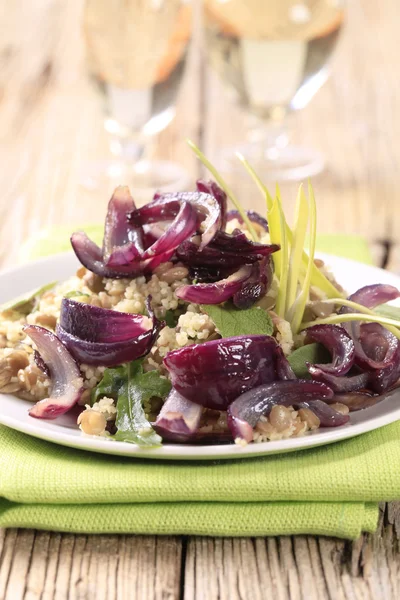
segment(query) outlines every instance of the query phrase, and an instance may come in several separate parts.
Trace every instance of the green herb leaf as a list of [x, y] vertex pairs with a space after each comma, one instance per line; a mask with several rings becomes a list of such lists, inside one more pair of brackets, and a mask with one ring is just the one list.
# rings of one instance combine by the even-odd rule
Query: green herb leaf
[[261, 308], [254, 307], [249, 309], [239, 310], [230, 303], [226, 303], [223, 305], [201, 305], [201, 310], [210, 316], [223, 338], [224, 337], [230, 337], [242, 335], [254, 335], [258, 334], [271, 335], [274, 328], [271, 318], [267, 312]]
[[14, 299], [7, 302], [0, 306], [0, 312], [10, 310], [14, 310], [19, 312], [23, 314], [29, 314], [34, 307], [36, 298], [52, 288], [57, 284], [57, 280], [38, 288], [30, 291], [21, 295]]
[[151, 425], [147, 419], [142, 405], [152, 397], [159, 397], [163, 398], [167, 396], [171, 388], [170, 382], [166, 379], [162, 378], [157, 371], [151, 371], [144, 374], [142, 364], [144, 360], [138, 360], [128, 364], [126, 368], [127, 377], [118, 394], [116, 426], [118, 430], [114, 437], [118, 440], [137, 444], [141, 446], [157, 446], [161, 445], [161, 437], [155, 433]]
[[92, 405], [103, 397], [108, 397], [117, 400], [119, 392], [121, 388], [127, 380], [127, 373], [126, 364], [118, 367], [105, 369], [102, 379], [92, 391], [91, 394], [91, 405]]
[[[171, 328], [175, 328], [177, 326], [178, 322], [180, 316], [186, 312], [186, 306], [182, 305], [179, 305], [177, 309], [171, 310], [172, 309], [167, 310], [165, 315], [164, 320], [165, 321], [167, 326]], [[195, 283], [195, 280], [193, 280], [193, 283]]]
[[164, 318], [165, 322], [168, 327], [172, 328], [176, 327], [177, 323], [177, 319], [175, 315], [173, 310], [167, 310]]
[[297, 377], [303, 379], [310, 379], [310, 376], [306, 366], [306, 362], [322, 364], [330, 363], [331, 359], [329, 352], [321, 344], [313, 343], [300, 347], [288, 356], [288, 361]]

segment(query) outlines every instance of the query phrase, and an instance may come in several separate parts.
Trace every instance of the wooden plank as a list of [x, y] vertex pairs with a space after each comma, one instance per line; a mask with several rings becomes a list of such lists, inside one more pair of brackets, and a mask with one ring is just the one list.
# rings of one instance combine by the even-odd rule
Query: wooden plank
[[5, 600], [148, 600], [177, 600], [180, 595], [181, 554], [181, 541], [176, 537], [134, 536], [90, 536], [37, 532], [30, 530], [3, 530], [0, 542], [0, 571], [1, 577], [0, 599]]
[[215, 539], [194, 537], [189, 539], [186, 558], [184, 600], [217, 599], [221, 598], [250, 600], [258, 598], [313, 600], [344, 600], [351, 599], [374, 600], [378, 599], [394, 600], [399, 597], [400, 580], [399, 576], [400, 562], [399, 538], [397, 530], [400, 511], [398, 502], [383, 507], [378, 531], [373, 535], [365, 535], [355, 542], [323, 537], [299, 536], [250, 540], [246, 539]]

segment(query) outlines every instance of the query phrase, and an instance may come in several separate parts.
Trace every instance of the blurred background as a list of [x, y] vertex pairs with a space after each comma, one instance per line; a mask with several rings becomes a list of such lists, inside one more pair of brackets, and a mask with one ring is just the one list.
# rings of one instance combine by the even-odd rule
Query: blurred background
[[400, 223], [398, 193], [400, 79], [398, 75], [398, 3], [394, 0], [303, 0], [211, 0], [184, 2], [177, 0], [74, 0], [66, 3], [59, 0], [15, 0], [11, 3], [2, 2], [0, 48], [0, 134], [1, 138], [0, 261], [10, 264], [17, 260], [19, 249], [27, 238], [53, 226], [102, 222], [112, 187], [128, 182], [139, 204], [152, 195], [152, 189], [190, 189], [197, 177], [206, 174], [184, 140], [190, 137], [218, 167], [246, 206], [263, 212], [263, 200], [234, 157], [236, 150], [243, 153], [272, 188], [276, 179], [280, 184], [288, 213], [294, 205], [298, 181], [311, 175], [318, 202], [318, 230], [325, 233], [359, 234], [367, 238], [378, 264], [397, 264]]

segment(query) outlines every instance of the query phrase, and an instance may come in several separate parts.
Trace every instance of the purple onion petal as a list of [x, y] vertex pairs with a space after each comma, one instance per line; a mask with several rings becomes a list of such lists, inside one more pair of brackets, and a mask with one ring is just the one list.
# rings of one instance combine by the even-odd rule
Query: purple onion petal
[[[386, 284], [374, 284], [361, 288], [351, 295], [350, 295], [348, 299], [370, 309], [374, 309], [379, 305], [389, 302], [400, 297], [400, 291], [393, 286]], [[343, 307], [340, 311], [341, 314], [352, 312], [355, 311], [349, 307]]]
[[384, 327], [378, 323], [358, 323], [351, 323], [351, 330], [352, 334], [356, 340], [355, 343], [356, 355], [355, 360], [356, 364], [362, 368], [370, 370], [373, 369], [382, 369], [391, 365], [395, 359], [396, 354], [400, 343], [396, 337]]
[[40, 354], [37, 350], [34, 350], [34, 361], [37, 367], [49, 378], [50, 378], [50, 371]]
[[327, 403], [320, 400], [319, 398], [315, 400], [305, 401], [294, 403], [295, 409], [306, 408], [310, 409], [319, 419], [321, 427], [336, 427], [344, 425], [349, 422], [349, 415], [344, 415], [330, 407]]
[[327, 324], [315, 325], [306, 330], [306, 340], [322, 344], [330, 353], [332, 357], [332, 362], [327, 364], [318, 364], [312, 365], [329, 374], [339, 376], [346, 374], [352, 368], [354, 361], [355, 349], [353, 340], [343, 327], [335, 325]]
[[247, 281], [243, 283], [239, 290], [233, 295], [233, 302], [236, 307], [240, 309], [248, 309], [256, 302], [267, 293], [272, 283], [273, 275], [272, 262], [270, 258], [265, 257], [260, 261], [253, 265], [251, 274]]
[[77, 403], [83, 391], [83, 380], [77, 364], [66, 348], [61, 342], [58, 337], [48, 330], [38, 326], [28, 325], [24, 327], [24, 331], [32, 340], [36, 345], [43, 361], [49, 370], [52, 382], [51, 396], [36, 403], [28, 413], [35, 418], [53, 419], [65, 413]]
[[205, 407], [224, 411], [233, 400], [246, 391], [275, 379], [275, 356], [276, 340], [270, 336], [254, 335], [225, 338], [186, 347], [169, 352], [164, 359], [164, 364], [168, 370], [173, 387], [179, 391], [184, 397]]
[[307, 367], [310, 374], [313, 380], [325, 383], [327, 385], [336, 393], [346, 392], [347, 393], [367, 388], [369, 380], [369, 373], [365, 372], [351, 376], [339, 376], [324, 372], [316, 365], [312, 365], [308, 364]]
[[368, 388], [376, 393], [381, 394], [396, 385], [400, 377], [400, 344], [398, 343], [392, 360], [388, 365], [383, 368], [375, 370], [369, 373], [369, 377]]
[[88, 270], [102, 277], [109, 278], [129, 278], [133, 279], [142, 274], [139, 262], [128, 266], [121, 266], [116, 269], [105, 266], [102, 255], [101, 249], [92, 241], [88, 237], [84, 232], [74, 232], [71, 237], [71, 244], [78, 259]]
[[117, 267], [123, 265], [127, 265], [139, 258], [144, 250], [143, 241], [143, 230], [141, 226], [132, 226], [127, 219], [127, 215], [135, 209], [135, 204], [127, 186], [119, 186], [115, 190], [109, 202], [105, 223], [103, 243], [103, 260], [106, 266], [111, 267]]
[[185, 398], [174, 389], [172, 389], [163, 406], [153, 426], [162, 438], [169, 441], [188, 441], [191, 436], [198, 430], [203, 409], [200, 405], [196, 404]]
[[[343, 326], [353, 339], [355, 346], [355, 363], [362, 368], [370, 370], [389, 367], [393, 361], [399, 344], [398, 340], [384, 327], [378, 324], [361, 323], [357, 321], [355, 322], [343, 324]], [[372, 309], [379, 305], [390, 301], [400, 297], [400, 293], [398, 289], [390, 285], [384, 284], [375, 284], [361, 288], [353, 294], [349, 296], [349, 300], [357, 303]], [[344, 314], [354, 312], [354, 309], [347, 307], [342, 307], [339, 314]], [[382, 352], [385, 347], [386, 352]]]
[[233, 435], [234, 439], [240, 438], [248, 442], [252, 441], [253, 437], [253, 429], [261, 417], [268, 414], [274, 405], [280, 405], [289, 406], [304, 401], [324, 398], [328, 399], [333, 397], [333, 391], [325, 384], [312, 381], [300, 380], [291, 380], [289, 381], [278, 381], [272, 382], [250, 389], [235, 399], [230, 405], [227, 410], [228, 416], [228, 425]]
[[221, 226], [221, 209], [219, 203], [212, 194], [200, 192], [181, 192], [176, 194], [168, 194], [164, 195], [164, 198], [179, 196], [181, 202], [190, 202], [201, 216], [205, 217], [200, 227], [201, 237], [200, 250], [207, 246], [211, 241]]
[[[246, 211], [248, 217], [250, 221], [259, 225], [267, 232], [269, 231], [268, 222], [265, 218], [255, 211]], [[243, 225], [243, 219], [238, 210], [230, 210], [227, 214], [227, 221], [235, 219], [239, 221], [239, 223]]]
[[154, 256], [145, 260], [142, 260], [140, 264], [143, 271], [143, 273], [150, 273], [157, 267], [161, 264], [169, 261], [175, 253], [175, 249], [172, 249], [160, 254]]
[[204, 283], [180, 286], [176, 291], [176, 295], [187, 302], [191, 302], [201, 304], [219, 304], [224, 302], [230, 298], [241, 289], [242, 284], [248, 279], [252, 271], [252, 266], [245, 265], [227, 278], [213, 283]]
[[276, 366], [276, 370], [277, 376], [279, 381], [292, 380], [298, 379], [293, 370], [282, 349], [278, 344], [275, 351]]
[[62, 342], [68, 349], [74, 358], [80, 363], [91, 365], [105, 366], [110, 367], [115, 366], [135, 360], [144, 356], [149, 352], [158, 334], [158, 330], [154, 328], [132, 339], [119, 342], [91, 342], [72, 335], [67, 332], [61, 327], [57, 326], [57, 335]]
[[65, 331], [73, 336], [92, 342], [120, 342], [132, 339], [148, 331], [149, 327], [146, 326], [146, 319], [143, 315], [124, 313], [113, 310], [106, 309], [78, 302], [72, 299], [63, 298], [61, 305], [60, 321], [60, 325]]
[[173, 195], [165, 199], [165, 194], [156, 193], [152, 201], [136, 209], [129, 214], [128, 215], [128, 221], [137, 226], [143, 226], [168, 221], [173, 221], [180, 210], [181, 200]]
[[203, 220], [200, 226], [200, 230], [202, 234], [201, 239], [200, 248], [207, 246], [220, 228], [221, 224], [221, 210], [218, 201], [211, 194], [195, 191], [197, 192], [181, 192], [161, 194], [157, 194], [156, 199], [144, 206], [132, 212], [129, 216], [129, 221], [137, 225], [141, 225], [158, 222], [164, 220], [170, 220], [176, 216], [182, 203], [187, 202], [191, 204], [195, 209], [198, 216]]
[[191, 204], [187, 202], [183, 202], [177, 215], [174, 220], [164, 234], [153, 243], [144, 253], [142, 257], [144, 259], [150, 258], [176, 249], [183, 241], [192, 236], [192, 234], [196, 231], [198, 224], [197, 215]]
[[[233, 240], [231, 246], [231, 251], [223, 250], [219, 249], [212, 244], [200, 251], [195, 239], [183, 241], [178, 248], [176, 253], [179, 260], [190, 267], [194, 266], [205, 267], [210, 266], [220, 268], [232, 268], [239, 267], [245, 264], [250, 264], [255, 263], [263, 258], [263, 254], [259, 253], [236, 251]], [[279, 246], [267, 246], [268, 257], [273, 252], [279, 250]]]
[[341, 393], [334, 396], [331, 403], [340, 403], [345, 405], [349, 408], [350, 412], [361, 410], [373, 406], [383, 400], [388, 396], [385, 394], [380, 396], [369, 393], [365, 391], [357, 391], [346, 393]]
[[160, 321], [156, 318], [150, 302], [152, 298], [149, 296], [146, 300], [146, 305], [149, 315], [153, 322], [153, 327], [149, 330], [125, 340], [112, 342], [108, 341], [100, 342], [94, 342], [72, 334], [67, 331], [60, 325], [57, 326], [57, 335], [62, 342], [68, 349], [72, 355], [78, 362], [92, 365], [111, 366], [116, 366], [140, 358], [148, 353], [154, 344], [160, 330], [164, 326], [164, 322]]
[[279, 250], [281, 246], [274, 244], [263, 244], [250, 240], [242, 231], [235, 229], [231, 234], [219, 230], [212, 241], [212, 247], [220, 250], [229, 251], [233, 251], [248, 254], [259, 254], [264, 256], [268, 256], [274, 252]]
[[213, 196], [217, 201], [219, 205], [221, 214], [221, 229], [224, 230], [226, 226], [227, 218], [227, 196], [225, 192], [219, 187], [217, 183], [211, 180], [207, 182], [207, 181], [199, 179], [196, 183], [197, 190], [200, 192], [206, 193]]

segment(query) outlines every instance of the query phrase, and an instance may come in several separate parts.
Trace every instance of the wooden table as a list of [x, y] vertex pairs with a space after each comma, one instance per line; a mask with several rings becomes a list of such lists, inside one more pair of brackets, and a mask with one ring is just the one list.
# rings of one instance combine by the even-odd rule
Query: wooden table
[[[247, 599], [393, 599], [400, 597], [399, 513], [395, 504], [383, 506], [378, 533], [363, 536], [354, 543], [330, 538], [303, 536], [260, 539], [226, 539], [137, 536], [88, 536], [17, 530], [0, 531], [0, 599], [96, 599]], [[106, 193], [84, 191], [79, 184], [79, 170], [86, 160], [107, 155], [107, 139], [102, 128], [102, 116], [98, 98], [86, 78], [80, 27], [81, 1], [41, 0], [16, 0], [12, 3], [1, 1], [0, 72], [0, 236], [0, 258], [4, 264], [14, 264], [21, 242], [38, 229], [55, 224], [93, 221], [93, 212], [102, 220], [108, 197]], [[328, 157], [328, 169], [314, 181], [319, 207], [319, 231], [358, 233], [367, 237], [377, 264], [399, 271], [400, 216], [398, 195], [400, 155], [400, 82], [398, 62], [398, 1], [351, 0], [348, 4], [348, 24], [334, 60], [332, 78], [307, 108], [293, 119], [293, 138], [320, 148]], [[173, 125], [159, 137], [156, 153], [161, 157], [181, 161], [195, 178], [200, 172], [199, 165], [185, 146], [184, 137], [191, 137], [209, 154], [219, 145], [240, 140], [244, 134], [244, 119], [223, 94], [219, 83], [203, 62], [197, 37], [193, 46], [189, 72], [180, 99], [178, 115]], [[286, 205], [293, 203], [294, 186], [287, 186], [284, 192]], [[244, 194], [244, 202], [251, 203], [256, 196]]]

